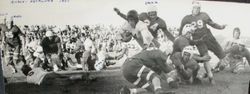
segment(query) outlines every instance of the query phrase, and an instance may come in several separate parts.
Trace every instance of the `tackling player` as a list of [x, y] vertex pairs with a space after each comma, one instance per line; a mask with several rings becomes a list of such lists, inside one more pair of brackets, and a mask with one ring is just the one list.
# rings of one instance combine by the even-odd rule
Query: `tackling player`
[[[164, 53], [159, 50], [156, 50], [158, 49], [154, 47], [150, 47], [146, 49], [126, 60], [122, 67], [122, 71], [123, 75], [127, 81], [128, 81], [138, 88], [142, 88], [148, 90], [146, 91], [152, 92], [155, 94], [174, 94], [174, 92], [164, 91], [162, 89], [161, 84], [161, 80], [164, 80], [158, 75], [163, 75], [161, 74], [167, 75], [167, 74], [172, 72], [176, 72], [177, 71], [173, 71], [172, 67], [166, 65], [167, 58], [168, 56]], [[121, 89], [121, 94], [130, 94], [139, 93], [134, 89], [129, 89], [125, 87]], [[171, 87], [177, 87], [178, 84], [175, 82], [174, 78], [170, 76], [166, 79], [170, 86]]]
[[238, 44], [233, 46], [230, 48], [226, 50], [225, 51], [226, 54], [228, 54], [225, 59], [223, 63], [219, 66], [220, 70], [222, 70], [229, 64], [230, 64], [231, 70], [234, 73], [238, 73], [242, 71], [243, 69], [244, 71], [244, 68], [245, 62], [243, 58], [244, 58], [244, 56], [249, 64], [250, 58], [250, 53], [248, 49], [246, 48], [245, 47], [245, 43], [244, 45], [241, 41], [239, 42], [238, 43]]
[[182, 30], [185, 25], [190, 25], [192, 26], [195, 32], [192, 34], [193, 40], [198, 40], [202, 38], [205, 40], [200, 42], [199, 42], [194, 45], [196, 45], [198, 49], [200, 54], [203, 56], [208, 53], [208, 50], [211, 50], [220, 60], [220, 61], [225, 57], [225, 53], [224, 53], [222, 48], [215, 38], [212, 34], [209, 28], [207, 28], [207, 25], [209, 25], [214, 28], [221, 30], [225, 28], [227, 26], [225, 25], [220, 25], [212, 21], [212, 20], [208, 15], [208, 14], [204, 12], [200, 12], [201, 8], [200, 3], [196, 1], [191, 4], [193, 4], [193, 8], [192, 13], [193, 14], [185, 16], [182, 20], [180, 28], [180, 35], [182, 34]]
[[[192, 32], [192, 27], [191, 27], [188, 25], [187, 25], [183, 28], [183, 32], [182, 34], [184, 35], [181, 35], [175, 39], [173, 46], [173, 55], [171, 56], [171, 60], [172, 60], [174, 65], [178, 68], [182, 70], [178, 70], [181, 71], [182, 71], [184, 67], [186, 67], [185, 65], [183, 68], [183, 64], [186, 64], [187, 61], [182, 61], [182, 56], [179, 54], [183, 52], [185, 47], [187, 47], [191, 45], [193, 45], [197, 42], [202, 41], [202, 39], [200, 40], [191, 40], [192, 34], [193, 30]], [[192, 58], [191, 62], [192, 60], [191, 66], [194, 67], [195, 67], [196, 62], [200, 62], [204, 63], [204, 67], [209, 77], [209, 81], [213, 84], [214, 84], [213, 76], [209, 62], [210, 58], [211, 57], [207, 54], [202, 55], [204, 56], [200, 56], [196, 54], [194, 54], [193, 53]], [[195, 78], [193, 79], [197, 81], [196, 76], [198, 74], [194, 73], [198, 71], [195, 69], [193, 69], [194, 74], [193, 74]]]
[[173, 63], [176, 67], [176, 70], [177, 68], [179, 75], [180, 73], [180, 77], [184, 80], [188, 81], [192, 80], [196, 82], [199, 81], [200, 81], [198, 77], [197, 79], [197, 75], [200, 67], [197, 61], [193, 58], [194, 48], [193, 46], [187, 46], [183, 48], [182, 52], [177, 52], [173, 53], [173, 56], [172, 54], [171, 59]]

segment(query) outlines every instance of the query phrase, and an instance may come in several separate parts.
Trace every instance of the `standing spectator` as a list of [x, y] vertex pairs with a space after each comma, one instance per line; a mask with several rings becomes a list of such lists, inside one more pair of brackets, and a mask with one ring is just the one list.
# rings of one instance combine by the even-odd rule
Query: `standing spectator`
[[45, 35], [47, 36], [41, 41], [41, 45], [43, 48], [46, 58], [48, 61], [48, 63], [52, 64], [54, 72], [55, 71], [59, 70], [58, 69], [58, 67], [62, 69], [62, 65], [61, 61], [62, 61], [60, 56], [62, 56], [61, 43], [60, 38], [58, 36], [54, 35], [52, 31], [47, 31]]
[[89, 38], [91, 37], [87, 35], [86, 37], [87, 37], [85, 41], [84, 42], [84, 46], [85, 50], [82, 56], [82, 61], [83, 59], [82, 65], [84, 66], [82, 66], [84, 71], [93, 70], [94, 70], [95, 58], [94, 53], [95, 55], [94, 51], [95, 49], [94, 44], [91, 38]]
[[11, 66], [12, 70], [12, 73], [16, 73], [17, 71], [16, 67], [14, 66], [18, 63], [18, 59], [20, 55], [21, 52], [22, 42], [23, 44], [22, 37], [23, 39], [21, 31], [16, 25], [14, 25], [12, 20], [11, 19], [10, 23], [7, 23], [11, 26], [6, 25], [10, 28], [4, 33], [6, 34], [4, 38], [5, 49], [6, 53], [5, 58], [5, 62], [7, 62], [7, 64]]

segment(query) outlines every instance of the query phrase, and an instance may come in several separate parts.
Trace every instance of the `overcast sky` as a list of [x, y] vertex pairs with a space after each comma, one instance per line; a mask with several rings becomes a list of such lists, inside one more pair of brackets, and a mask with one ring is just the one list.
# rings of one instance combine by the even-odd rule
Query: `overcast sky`
[[[114, 6], [115, 7], [119, 8], [123, 13], [127, 13], [129, 10], [134, 9], [140, 13], [146, 11], [146, 8], [144, 4], [145, 0], [67, 0], [63, 3], [58, 0], [53, 0], [53, 2], [42, 2], [30, 3], [31, 0], [18, 0], [21, 1], [25, 1], [25, 3], [11, 3], [11, 1], [19, 1], [17, 0], [0, 0], [0, 17], [7, 13], [9, 15], [18, 15], [22, 17], [14, 19], [17, 24], [50, 24], [62, 25], [71, 24], [83, 25], [88, 24], [107, 24], [120, 25], [125, 21], [117, 15], [113, 10]], [[250, 33], [250, 4], [238, 3], [220, 2], [216, 2], [202, 1], [201, 3], [202, 7], [202, 11], [207, 12], [212, 19], [216, 22], [220, 24], [226, 24], [229, 26], [223, 30], [216, 30], [212, 29], [212, 33], [216, 35], [220, 34], [221, 35], [228, 37], [232, 35], [232, 29], [237, 26], [241, 29], [243, 35], [250, 36], [249, 31]], [[156, 0], [159, 2], [158, 7], [158, 16], [162, 18], [166, 21], [167, 26], [179, 27], [181, 21], [184, 16], [191, 13], [191, 2], [194, 0]], [[40, 0], [43, 1], [48, 1], [46, 0]]]

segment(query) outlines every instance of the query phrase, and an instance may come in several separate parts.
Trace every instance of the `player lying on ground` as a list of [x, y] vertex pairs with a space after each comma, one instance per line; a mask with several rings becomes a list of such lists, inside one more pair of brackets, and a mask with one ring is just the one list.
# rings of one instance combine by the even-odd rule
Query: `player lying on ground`
[[[193, 27], [194, 31], [195, 31], [192, 35], [193, 40], [198, 40], [203, 38], [204, 40], [195, 44], [197, 47], [201, 56], [203, 56], [207, 54], [209, 49], [210, 50], [220, 59], [220, 62], [225, 56], [225, 54], [222, 48], [215, 38], [212, 34], [210, 30], [207, 26], [208, 25], [209, 25], [214, 28], [221, 30], [225, 28], [227, 26], [225, 25], [220, 25], [212, 21], [212, 20], [208, 15], [207, 13], [199, 11], [201, 10], [201, 8], [200, 3], [196, 1], [193, 2], [192, 14], [190, 15], [185, 16], [182, 20], [180, 28], [180, 35], [182, 35], [182, 31], [184, 26], [187, 25]], [[210, 74], [208, 75], [211, 79], [213, 75]], [[209, 69], [207, 70], [212, 70], [210, 69]]]
[[[231, 69], [232, 72], [235, 73], [239, 73], [243, 70], [244, 70], [245, 65], [250, 59], [250, 55], [249, 51], [245, 46], [243, 39], [240, 38], [240, 34], [241, 34], [240, 30], [238, 27], [234, 28], [233, 33], [233, 39], [228, 40], [224, 48], [225, 52], [227, 56], [224, 59], [224, 61], [222, 65], [218, 65], [221, 67], [217, 69], [219, 69], [223, 70], [227, 65], [229, 65]], [[219, 71], [221, 70], [216, 70]], [[244, 59], [245, 58], [247, 59]]]
[[[233, 34], [233, 38], [228, 40], [225, 45], [224, 49], [226, 53], [226, 57], [222, 60], [224, 60], [224, 62], [220, 64], [223, 64], [218, 66], [220, 66], [220, 68], [217, 68], [216, 72], [220, 71], [220, 69], [223, 70], [228, 64], [230, 68], [233, 73], [238, 73], [245, 69], [244, 68], [246, 61], [245, 62], [244, 58], [247, 58], [247, 54], [249, 54], [248, 49], [246, 49], [242, 39], [240, 38], [240, 34], [241, 34], [240, 30], [237, 26], [235, 29], [234, 27]], [[239, 51], [236, 53], [231, 50]], [[239, 48], [236, 47], [238, 46]], [[231, 49], [232, 48], [234, 49]], [[238, 49], [240, 50], [237, 50]]]
[[[135, 86], [135, 87], [140, 88], [146, 89], [147, 91], [152, 92], [156, 94], [171, 94], [175, 92], [171, 92], [163, 91], [163, 90], [161, 86], [162, 83], [161, 80], [165, 80], [169, 83], [170, 87], [175, 87], [175, 89], [178, 85], [175, 81], [174, 75], [170, 76], [167, 74], [171, 72], [176, 72], [174, 69], [166, 64], [167, 58], [168, 57], [166, 54], [154, 47], [149, 47], [148, 49], [144, 50], [137, 54], [126, 60], [122, 67], [122, 71], [124, 78]], [[121, 94], [132, 94], [129, 92], [137, 93], [136, 90], [137, 89], [129, 89], [125, 87], [122, 89], [121, 90]], [[167, 75], [169, 76], [164, 79], [164, 77], [160, 77], [160, 75]]]

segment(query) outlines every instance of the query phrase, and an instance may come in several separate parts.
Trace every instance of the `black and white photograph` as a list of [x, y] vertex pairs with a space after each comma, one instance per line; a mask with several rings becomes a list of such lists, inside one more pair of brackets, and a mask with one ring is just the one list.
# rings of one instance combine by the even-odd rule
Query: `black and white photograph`
[[250, 94], [250, 29], [250, 0], [0, 0], [0, 94]]

